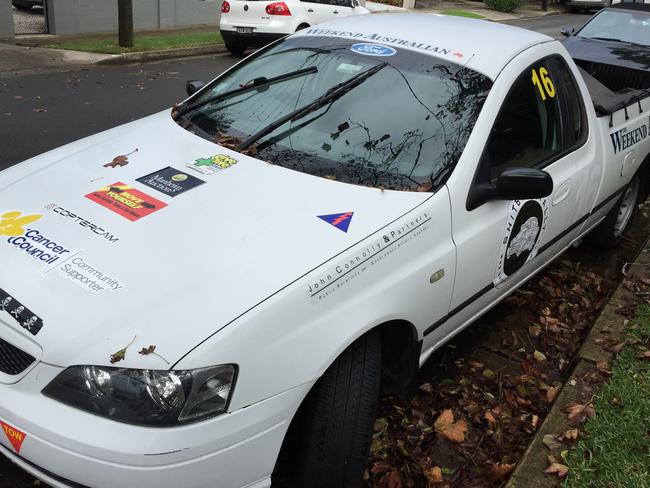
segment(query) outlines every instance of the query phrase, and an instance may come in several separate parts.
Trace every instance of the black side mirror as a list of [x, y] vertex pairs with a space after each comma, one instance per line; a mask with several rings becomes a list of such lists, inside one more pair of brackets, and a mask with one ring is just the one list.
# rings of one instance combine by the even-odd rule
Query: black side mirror
[[542, 198], [551, 194], [553, 190], [553, 181], [551, 176], [546, 172], [538, 169], [530, 168], [507, 168], [498, 177], [496, 183], [497, 198], [506, 200]]
[[560, 33], [564, 36], [567, 37], [571, 36], [575, 34], [575, 28], [573, 27], [564, 27], [560, 29]]
[[551, 176], [547, 172], [533, 168], [507, 168], [500, 174], [495, 183], [484, 183], [475, 185], [470, 191], [465, 208], [470, 211], [491, 200], [510, 200], [543, 198], [551, 194], [553, 190], [553, 181]]
[[198, 80], [190, 80], [186, 82], [186, 91], [188, 96], [192, 95], [198, 91], [206, 85], [207, 84], [203, 82]]

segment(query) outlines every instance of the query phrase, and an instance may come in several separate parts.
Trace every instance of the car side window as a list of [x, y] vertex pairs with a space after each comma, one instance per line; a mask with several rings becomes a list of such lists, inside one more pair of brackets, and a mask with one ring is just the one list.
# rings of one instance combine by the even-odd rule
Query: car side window
[[586, 112], [583, 98], [580, 92], [575, 79], [565, 61], [557, 56], [548, 59], [548, 63], [551, 71], [557, 79], [563, 93], [560, 100], [565, 104], [562, 108], [565, 123], [564, 140], [564, 146], [566, 150], [577, 148], [585, 143], [588, 135], [588, 125]]
[[543, 167], [562, 152], [562, 130], [559, 101], [556, 78], [549, 66], [548, 60], [540, 60], [524, 70], [514, 83], [505, 100], [494, 124], [484, 152], [482, 164], [489, 167], [490, 180], [494, 181], [505, 168], [514, 167]]

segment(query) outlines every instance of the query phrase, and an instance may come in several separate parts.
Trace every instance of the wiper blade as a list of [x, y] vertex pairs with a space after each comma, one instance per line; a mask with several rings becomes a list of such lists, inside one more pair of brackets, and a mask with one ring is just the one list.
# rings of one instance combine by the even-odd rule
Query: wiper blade
[[314, 66], [290, 72], [270, 78], [260, 77], [254, 79], [244, 85], [237, 88], [189, 105], [179, 110], [176, 116], [177, 118], [187, 113], [195, 110], [210, 103], [221, 101], [236, 95], [242, 93], [265, 86], [290, 79], [318, 72], [318, 68]]
[[627, 42], [620, 39], [604, 37], [589, 37], [589, 39], [599, 40], [606, 41], [612, 41], [622, 43]]
[[338, 99], [376, 73], [386, 66], [389, 63], [382, 63], [356, 75], [346, 81], [332, 87], [323, 95], [306, 105], [293, 111], [268, 125], [249, 137], [237, 146], [236, 150], [241, 152], [245, 150], [260, 139], [289, 121], [295, 121], [317, 110], [325, 105]]

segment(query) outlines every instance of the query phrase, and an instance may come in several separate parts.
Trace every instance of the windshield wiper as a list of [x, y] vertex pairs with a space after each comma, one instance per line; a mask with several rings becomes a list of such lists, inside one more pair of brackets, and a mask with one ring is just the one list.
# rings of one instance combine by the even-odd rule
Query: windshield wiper
[[589, 39], [599, 40], [606, 41], [612, 41], [622, 43], [627, 42], [620, 39], [604, 37], [589, 37]]
[[318, 72], [318, 68], [314, 66], [290, 72], [270, 78], [262, 77], [255, 78], [239, 88], [233, 89], [187, 106], [178, 111], [176, 118], [188, 113], [208, 104], [224, 100], [238, 94], [272, 84], [294, 78]]
[[249, 137], [237, 146], [236, 150], [241, 152], [245, 150], [260, 139], [289, 121], [295, 121], [317, 110], [327, 104], [336, 100], [360, 84], [386, 66], [389, 63], [382, 63], [356, 75], [346, 81], [332, 87], [323, 95], [306, 105], [292, 112], [269, 124], [256, 133]]

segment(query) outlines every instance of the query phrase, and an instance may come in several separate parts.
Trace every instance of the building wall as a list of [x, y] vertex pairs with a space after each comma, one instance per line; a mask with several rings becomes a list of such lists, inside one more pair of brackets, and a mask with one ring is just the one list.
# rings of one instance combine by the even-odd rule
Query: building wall
[[0, 38], [9, 38], [14, 37], [13, 10], [12, 12], [11, 0], [0, 0]]
[[[51, 34], [62, 35], [71, 35], [89, 33], [114, 32], [118, 31], [118, 23], [117, 0], [48, 0], [48, 21]], [[134, 18], [134, 29], [139, 30], [151, 30], [159, 28], [168, 28], [198, 25], [218, 25], [220, 3], [216, 1], [196, 0], [133, 0]]]

